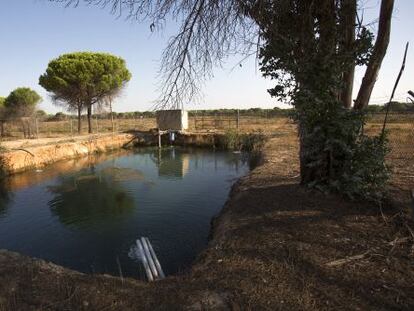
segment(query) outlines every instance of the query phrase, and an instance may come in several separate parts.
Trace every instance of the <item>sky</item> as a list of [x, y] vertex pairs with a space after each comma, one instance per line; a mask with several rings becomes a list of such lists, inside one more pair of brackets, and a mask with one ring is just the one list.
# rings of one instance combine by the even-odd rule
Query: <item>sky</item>
[[[85, 51], [108, 52], [124, 58], [131, 73], [132, 77], [121, 97], [114, 104], [114, 111], [144, 111], [150, 109], [157, 98], [159, 59], [168, 39], [177, 28], [172, 25], [160, 32], [151, 33], [148, 23], [140, 23], [111, 15], [108, 9], [103, 9], [93, 6], [80, 5], [76, 8], [65, 8], [62, 4], [50, 2], [46, 0], [0, 0], [0, 96], [7, 96], [13, 89], [23, 86], [36, 90], [43, 98], [40, 108], [50, 113], [63, 112], [63, 108], [53, 105], [47, 93], [38, 83], [39, 76], [46, 70], [48, 62], [62, 54], [77, 51]], [[269, 96], [266, 90], [273, 86], [273, 82], [262, 77], [257, 67], [256, 61], [253, 57], [244, 62], [242, 67], [236, 66], [243, 56], [235, 56], [228, 59], [222, 68], [216, 68], [212, 79], [206, 82], [203, 88], [204, 98], [201, 103], [183, 103], [187, 109], [247, 108], [258, 107], [265, 108], [290, 107]], [[411, 46], [408, 55], [406, 68], [396, 93], [395, 100], [406, 101], [408, 90], [414, 88], [414, 0], [396, 0], [392, 24], [391, 41], [378, 78], [371, 100], [372, 104], [381, 104], [388, 100], [401, 64], [405, 43], [410, 40]], [[364, 21], [373, 21], [378, 17], [379, 0], [364, 0]], [[361, 67], [356, 73], [354, 96], [365, 71]]]

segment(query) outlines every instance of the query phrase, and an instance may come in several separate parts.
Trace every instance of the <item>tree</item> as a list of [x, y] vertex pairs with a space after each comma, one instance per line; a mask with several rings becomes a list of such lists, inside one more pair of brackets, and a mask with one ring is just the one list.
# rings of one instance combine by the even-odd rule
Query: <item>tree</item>
[[23, 129], [24, 137], [31, 137], [32, 133], [30, 118], [34, 116], [36, 110], [37, 104], [43, 99], [37, 93], [37, 92], [29, 88], [25, 87], [21, 87], [12, 91], [6, 99], [4, 105], [7, 118], [16, 118], [21, 120], [22, 125]]
[[5, 99], [7, 98], [0, 96], [0, 136], [3, 137], [5, 133], [4, 132], [4, 127], [5, 119], [6, 115], [5, 114], [6, 110], [4, 105], [5, 103]]
[[78, 114], [78, 131], [80, 134], [81, 128], [81, 114], [83, 109], [87, 109], [88, 125], [88, 132], [92, 132], [91, 120], [92, 106], [97, 103], [104, 101], [105, 98], [113, 94], [114, 90], [122, 89], [130, 79], [131, 75], [127, 68], [123, 59], [106, 53], [77, 52], [75, 53], [65, 54], [49, 62], [46, 72], [39, 77], [39, 84], [52, 94], [52, 98], [56, 104], [64, 105], [69, 110], [76, 110]]
[[360, 110], [367, 107], [382, 63], [382, 61], [386, 53], [390, 38], [392, 11], [393, 13], [394, 0], [382, 0], [381, 5], [379, 23], [378, 33], [376, 42], [371, 56], [357, 97], [355, 103], [355, 108]]
[[[276, 86], [269, 91], [272, 96], [282, 97], [293, 104], [300, 135], [300, 159], [302, 183], [314, 186], [337, 188], [341, 191], [354, 180], [370, 179], [370, 173], [365, 170], [366, 159], [357, 160], [356, 156], [369, 155], [368, 149], [383, 158], [384, 136], [375, 142], [359, 133], [365, 120], [362, 110], [366, 107], [382, 61], [388, 45], [394, 0], [382, 0], [378, 32], [374, 47], [372, 47], [373, 35], [357, 15], [357, 0], [258, 0], [254, 1], [238, 0], [195, 0], [185, 1], [163, 0], [159, 1], [143, 0], [108, 1], [84, 0], [90, 4], [112, 4], [112, 11], [121, 13], [127, 11], [131, 17], [151, 19], [151, 30], [169, 14], [181, 23], [178, 34], [171, 39], [164, 51], [161, 63], [162, 80], [160, 107], [180, 107], [182, 101], [195, 96], [198, 91], [198, 82], [211, 76], [213, 66], [220, 64], [230, 53], [249, 53], [252, 47], [257, 49], [262, 73], [276, 81]], [[356, 103], [351, 112], [354, 69], [356, 65], [367, 65], [367, 70]], [[364, 162], [360, 171], [365, 173], [362, 179], [355, 167]], [[67, 4], [78, 4], [80, 0], [66, 0]], [[370, 183], [374, 185], [377, 181], [371, 179]], [[378, 168], [383, 164], [378, 161]]]
[[36, 118], [43, 120], [44, 119], [47, 117], [47, 113], [43, 110], [37, 110], [35, 114]]
[[299, 126], [301, 183], [326, 190], [338, 190], [351, 196], [379, 197], [388, 175], [384, 165], [386, 150], [386, 140], [384, 136], [368, 137], [361, 132], [365, 120], [364, 109], [368, 102], [361, 105], [357, 101], [353, 110], [349, 110], [352, 98], [353, 74], [356, 65], [368, 65], [368, 70], [364, 80], [371, 82], [362, 84], [360, 93], [366, 94], [368, 100], [370, 95], [365, 91], [366, 85], [373, 86], [377, 76], [371, 72], [378, 69], [385, 54], [388, 42], [381, 33], [387, 33], [389, 38], [393, 0], [382, 0], [379, 32], [374, 48], [372, 46], [373, 34], [363, 25], [356, 26], [355, 13], [356, 1], [345, 0], [339, 1], [321, 0], [316, 7], [311, 1], [285, 1], [283, 6], [275, 7], [275, 2], [267, 2], [267, 5], [253, 6], [249, 11], [253, 18], [258, 22], [264, 38], [264, 43], [259, 52], [261, 72], [276, 81], [276, 86], [269, 91], [272, 96], [291, 100], [295, 108], [295, 118]]
[[41, 102], [42, 98], [38, 95], [36, 91], [30, 89], [25, 87], [20, 87], [11, 92], [5, 100], [4, 105], [7, 111], [7, 115], [14, 118], [31, 117], [35, 113], [37, 104]]

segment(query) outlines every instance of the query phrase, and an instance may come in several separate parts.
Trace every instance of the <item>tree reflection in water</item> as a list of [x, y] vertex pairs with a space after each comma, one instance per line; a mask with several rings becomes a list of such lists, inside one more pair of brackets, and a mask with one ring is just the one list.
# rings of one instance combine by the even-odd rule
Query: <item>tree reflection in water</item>
[[61, 176], [59, 185], [47, 188], [56, 195], [49, 203], [51, 210], [59, 219], [61, 223], [71, 226], [83, 227], [87, 225], [100, 224], [104, 222], [111, 222], [114, 218], [127, 216], [134, 211], [134, 200], [128, 193], [123, 190], [119, 182], [119, 175], [106, 174], [103, 172], [96, 172], [93, 166], [87, 171], [83, 170], [78, 174], [74, 176]]
[[12, 192], [9, 191], [9, 183], [7, 178], [1, 178], [0, 176], [0, 216], [4, 214], [6, 212], [8, 205], [8, 204], [10, 201], [11, 200]]

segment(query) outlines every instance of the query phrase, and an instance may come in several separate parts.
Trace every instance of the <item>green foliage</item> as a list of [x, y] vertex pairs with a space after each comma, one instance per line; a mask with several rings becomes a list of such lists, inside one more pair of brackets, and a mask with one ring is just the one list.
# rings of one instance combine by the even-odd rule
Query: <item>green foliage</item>
[[35, 112], [35, 116], [39, 119], [45, 119], [47, 117], [47, 113], [43, 110], [38, 110]]
[[241, 134], [234, 130], [228, 130], [225, 134], [223, 140], [223, 147], [227, 149], [241, 151], [245, 151], [253, 153], [260, 152], [264, 145], [265, 141], [265, 136], [262, 132], [252, 133], [241, 133]]
[[53, 118], [54, 121], [62, 121], [67, 119], [68, 117], [68, 116], [61, 112], [59, 112], [55, 114]]
[[53, 94], [53, 98], [58, 102], [63, 102], [70, 108], [74, 106], [82, 105], [86, 107], [94, 104], [100, 101], [105, 97], [110, 95], [115, 91], [123, 87], [130, 79], [131, 75], [127, 68], [123, 59], [106, 53], [79, 52], [62, 55], [49, 63], [46, 72], [39, 79], [39, 84]]
[[339, 192], [351, 198], [367, 199], [376, 201], [382, 199], [386, 184], [389, 176], [385, 161], [385, 157], [388, 151], [386, 135], [370, 137], [363, 134], [362, 130], [367, 117], [366, 112], [345, 109], [342, 104], [334, 98], [322, 92], [315, 94], [298, 92], [295, 97], [296, 119], [299, 124], [301, 139], [301, 159], [304, 173], [302, 177], [303, 182], [309, 186], [327, 192]]
[[5, 99], [4, 106], [6, 110], [6, 114], [10, 117], [28, 117], [33, 115], [36, 110], [36, 105], [43, 99], [35, 91], [25, 87], [21, 87], [16, 89], [10, 93], [8, 97]]
[[5, 99], [7, 98], [3, 97], [0, 97], [0, 119], [4, 119], [6, 116]]
[[356, 142], [352, 149], [353, 152], [346, 163], [345, 169], [337, 183], [333, 183], [332, 186], [339, 186], [338, 190], [351, 198], [367, 198], [372, 200], [379, 201], [383, 199], [384, 192], [384, 188], [390, 176], [390, 171], [385, 162], [385, 157], [389, 150], [386, 137], [378, 136], [375, 137], [361, 136]]
[[385, 157], [388, 151], [386, 135], [369, 137], [360, 132], [367, 116], [363, 113], [346, 109], [338, 103], [336, 109], [320, 103], [312, 109], [313, 114], [308, 113], [307, 117], [301, 116], [303, 133], [302, 138], [302, 147], [305, 151], [302, 155], [306, 167], [305, 171], [312, 176], [305, 176], [307, 186], [318, 189], [324, 192], [339, 192], [353, 199], [367, 199], [377, 201], [383, 198], [384, 190], [389, 177], [389, 171], [385, 163]]

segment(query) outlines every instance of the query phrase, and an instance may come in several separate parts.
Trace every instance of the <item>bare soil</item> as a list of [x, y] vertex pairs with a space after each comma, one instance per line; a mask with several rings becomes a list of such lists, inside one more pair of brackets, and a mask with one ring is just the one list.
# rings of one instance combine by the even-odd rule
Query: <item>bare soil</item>
[[[97, 275], [87, 275], [6, 251], [0, 251], [0, 310], [229, 310], [414, 310], [414, 239], [412, 221], [409, 216], [410, 206], [407, 183], [402, 174], [414, 175], [412, 171], [395, 171], [391, 186], [393, 200], [381, 207], [365, 202], [353, 202], [337, 196], [329, 196], [301, 187], [298, 183], [297, 141], [292, 124], [272, 137], [265, 147], [263, 163], [234, 185], [228, 201], [220, 214], [213, 222], [211, 238], [208, 248], [201, 254], [191, 268], [181, 274], [149, 284], [131, 279], [122, 280], [116, 277]], [[405, 167], [411, 168], [412, 163], [405, 163]]]

